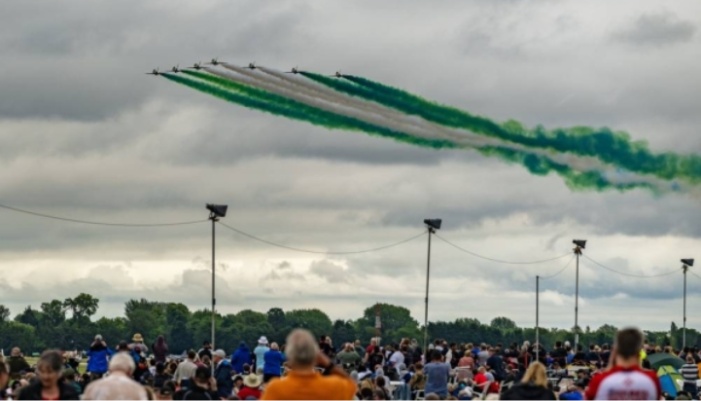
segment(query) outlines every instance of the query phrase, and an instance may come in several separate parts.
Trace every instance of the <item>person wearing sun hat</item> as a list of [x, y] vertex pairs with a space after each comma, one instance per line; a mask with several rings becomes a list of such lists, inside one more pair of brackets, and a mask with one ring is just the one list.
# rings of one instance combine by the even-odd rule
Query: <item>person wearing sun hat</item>
[[257, 371], [259, 369], [263, 369], [265, 364], [265, 355], [270, 349], [268, 345], [268, 341], [265, 336], [261, 336], [258, 341], [258, 346], [254, 349], [255, 359], [255, 367], [254, 371]]
[[250, 399], [252, 398], [256, 399], [260, 399], [262, 395], [260, 388], [263, 382], [263, 378], [256, 374], [249, 374], [244, 377], [243, 382], [243, 386], [237, 394], [237, 397], [242, 400]]

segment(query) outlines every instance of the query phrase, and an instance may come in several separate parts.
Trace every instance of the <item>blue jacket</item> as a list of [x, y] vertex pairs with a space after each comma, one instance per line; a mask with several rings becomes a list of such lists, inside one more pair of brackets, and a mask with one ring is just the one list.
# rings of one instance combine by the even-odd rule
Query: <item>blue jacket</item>
[[229, 360], [223, 359], [215, 369], [215, 377], [217, 384], [217, 392], [218, 396], [225, 398], [229, 398], [233, 392], [233, 380], [232, 378], [233, 370]]
[[266, 352], [264, 356], [264, 366], [263, 373], [266, 375], [280, 376], [282, 371], [282, 365], [285, 360], [285, 355], [278, 350], [271, 350]]
[[244, 364], [252, 365], [252, 362], [250, 350], [246, 345], [246, 344], [242, 342], [236, 351], [233, 353], [231, 361], [231, 367], [238, 373], [242, 373]]
[[99, 343], [97, 344], [93, 344], [87, 353], [88, 357], [87, 372], [99, 374], [105, 374], [108, 370], [108, 362], [113, 352], [111, 349], [107, 348], [104, 343]]

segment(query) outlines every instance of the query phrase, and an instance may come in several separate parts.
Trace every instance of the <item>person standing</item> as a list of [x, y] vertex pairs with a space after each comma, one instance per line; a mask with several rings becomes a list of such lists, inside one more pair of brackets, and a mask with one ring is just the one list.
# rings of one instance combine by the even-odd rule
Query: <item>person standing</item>
[[12, 348], [10, 357], [8, 358], [7, 363], [9, 366], [9, 370], [10, 378], [14, 380], [18, 379], [22, 372], [28, 372], [32, 369], [29, 364], [22, 355], [21, 351], [19, 347]]
[[165, 363], [169, 350], [168, 346], [165, 340], [163, 335], [159, 335], [156, 341], [152, 346], [152, 351], [154, 355], [155, 360], [158, 364], [158, 362]]
[[91, 382], [85, 390], [83, 398], [87, 400], [147, 400], [148, 396], [143, 386], [139, 385], [132, 377], [135, 366], [134, 362], [128, 353], [121, 352], [114, 355], [110, 361], [109, 368], [109, 375], [104, 378]]
[[451, 369], [449, 364], [442, 362], [442, 355], [441, 351], [434, 349], [431, 353], [431, 362], [425, 365], [423, 370], [426, 377], [425, 394], [434, 393], [444, 399], [448, 396], [448, 389], [447, 387]]
[[270, 349], [268, 346], [268, 341], [265, 336], [261, 336], [258, 341], [258, 345], [254, 348], [255, 360], [255, 367], [254, 371], [258, 371], [260, 369], [264, 369], [264, 363], [265, 365], [264, 356]]
[[613, 363], [605, 372], [595, 375], [591, 380], [585, 392], [585, 399], [592, 400], [628, 399], [645, 400], [659, 400], [662, 394], [660, 383], [655, 371], [641, 369], [640, 364], [640, 354], [643, 344], [643, 336], [638, 328], [626, 328], [618, 331], [612, 353]]
[[282, 365], [285, 360], [284, 354], [279, 351], [279, 347], [277, 343], [273, 342], [271, 345], [271, 349], [264, 356], [264, 366], [263, 371], [264, 379], [264, 383], [268, 383], [271, 379], [276, 377], [280, 377], [282, 373]]
[[37, 369], [39, 380], [33, 382], [21, 389], [17, 397], [18, 400], [79, 400], [79, 396], [74, 387], [62, 381], [63, 361], [63, 356], [58, 350], [48, 350], [43, 352], [37, 364]]
[[680, 368], [679, 372], [682, 376], [684, 381], [683, 390], [689, 393], [692, 397], [692, 399], [698, 399], [698, 391], [696, 383], [699, 378], [699, 369], [692, 354], [687, 354], [686, 363]]
[[217, 393], [221, 398], [226, 399], [232, 395], [233, 391], [233, 369], [230, 363], [226, 358], [226, 354], [223, 350], [219, 349], [213, 353], [213, 361], [215, 368], [215, 377], [217, 389]]
[[350, 373], [352, 371], [357, 369], [357, 367], [362, 360], [355, 350], [355, 348], [352, 343], [347, 343], [342, 351], [337, 354], [336, 358], [338, 362], [346, 371]]
[[184, 388], [189, 388], [191, 380], [194, 376], [197, 366], [194, 361], [197, 355], [193, 350], [190, 350], [187, 355], [187, 358], [182, 362], [178, 366], [174, 374], [173, 380], [179, 387]]
[[[332, 360], [321, 351], [314, 337], [309, 331], [302, 329], [295, 329], [288, 335], [286, 343], [286, 354], [290, 369], [288, 373], [284, 378], [272, 380], [263, 391], [262, 400], [352, 400], [356, 393], [356, 383], [341, 367], [334, 364]], [[323, 375], [315, 370], [317, 366], [324, 369]]]
[[88, 357], [87, 372], [92, 374], [97, 377], [100, 377], [107, 372], [109, 360], [113, 352], [107, 347], [106, 343], [99, 333], [95, 338], [88, 351]]
[[239, 346], [237, 350], [232, 354], [231, 364], [236, 373], [243, 374], [244, 372], [244, 365], [249, 365], [252, 363], [251, 358], [251, 353], [245, 342], [242, 341]]

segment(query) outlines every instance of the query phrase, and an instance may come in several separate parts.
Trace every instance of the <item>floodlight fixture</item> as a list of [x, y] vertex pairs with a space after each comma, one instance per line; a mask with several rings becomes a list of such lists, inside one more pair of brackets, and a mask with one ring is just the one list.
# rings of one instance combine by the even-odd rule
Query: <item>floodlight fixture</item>
[[681, 262], [685, 265], [691, 267], [693, 267], [694, 263], [694, 259], [693, 258], [691, 259], [681, 259]]
[[424, 224], [435, 230], [437, 230], [441, 228], [442, 223], [442, 219], [424, 219]]
[[228, 205], [211, 204], [207, 204], [206, 207], [211, 213], [209, 218], [218, 217], [225, 217], [227, 212], [228, 206]]
[[586, 247], [586, 240], [579, 240], [575, 239], [574, 241], [573, 239], [573, 243], [577, 246], [583, 249], [587, 248]]

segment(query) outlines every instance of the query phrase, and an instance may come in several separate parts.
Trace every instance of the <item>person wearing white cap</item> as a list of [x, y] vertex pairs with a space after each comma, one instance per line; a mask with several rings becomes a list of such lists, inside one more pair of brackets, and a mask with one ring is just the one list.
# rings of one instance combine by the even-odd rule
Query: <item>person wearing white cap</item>
[[108, 369], [108, 362], [113, 353], [112, 350], [107, 347], [106, 343], [101, 335], [97, 334], [94, 339], [94, 342], [92, 343], [88, 352], [88, 357], [87, 372], [99, 377], [100, 377], [106, 373]]
[[268, 346], [268, 341], [265, 336], [261, 336], [258, 341], [258, 346], [254, 349], [255, 359], [255, 367], [254, 371], [257, 371], [259, 369], [264, 369], [265, 361], [264, 356], [270, 349]]
[[228, 399], [233, 393], [233, 369], [231, 363], [226, 358], [226, 353], [221, 348], [213, 352], [213, 361], [215, 368], [214, 375], [217, 385], [217, 392], [219, 396], [224, 399]]

